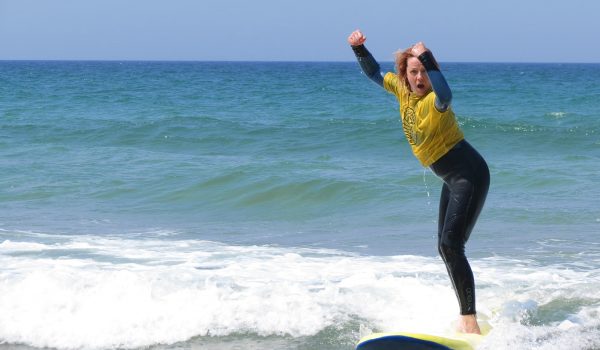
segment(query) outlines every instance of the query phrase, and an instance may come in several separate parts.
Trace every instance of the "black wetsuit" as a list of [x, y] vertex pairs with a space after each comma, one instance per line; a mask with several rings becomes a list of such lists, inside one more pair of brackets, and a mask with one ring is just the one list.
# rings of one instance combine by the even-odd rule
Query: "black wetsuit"
[[[465, 254], [465, 246], [484, 204], [490, 183], [489, 169], [484, 159], [466, 140], [462, 140], [429, 167], [444, 183], [441, 193], [438, 226], [438, 251], [444, 261], [458, 299], [462, 315], [476, 314], [475, 299], [475, 287], [473, 274]], [[452, 96], [448, 86], [431, 55], [419, 58], [427, 70], [433, 89], [436, 93], [436, 108], [448, 108]], [[353, 48], [363, 72], [378, 85], [383, 86], [383, 81], [378, 63], [362, 44]]]
[[441, 193], [438, 226], [438, 250], [445, 263], [458, 298], [462, 315], [475, 314], [475, 289], [473, 273], [465, 255], [465, 246], [484, 204], [490, 183], [490, 177], [488, 167], [484, 159], [466, 140], [462, 140], [430, 167], [435, 174], [444, 181]]

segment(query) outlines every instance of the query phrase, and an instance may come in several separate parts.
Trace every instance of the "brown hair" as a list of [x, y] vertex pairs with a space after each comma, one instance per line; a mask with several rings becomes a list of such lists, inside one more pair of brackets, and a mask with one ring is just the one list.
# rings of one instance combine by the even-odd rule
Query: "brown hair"
[[400, 82], [410, 89], [409, 84], [407, 78], [407, 62], [409, 57], [414, 57], [411, 51], [413, 47], [409, 47], [403, 51], [398, 50], [395, 54], [395, 65], [396, 71], [400, 79]]

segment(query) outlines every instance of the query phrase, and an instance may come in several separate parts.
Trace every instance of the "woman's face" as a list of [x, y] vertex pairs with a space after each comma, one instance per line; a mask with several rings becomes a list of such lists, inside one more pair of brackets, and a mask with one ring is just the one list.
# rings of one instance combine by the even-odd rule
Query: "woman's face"
[[419, 97], [426, 95], [431, 89], [431, 84], [425, 69], [417, 57], [409, 57], [407, 61], [407, 77], [411, 91]]

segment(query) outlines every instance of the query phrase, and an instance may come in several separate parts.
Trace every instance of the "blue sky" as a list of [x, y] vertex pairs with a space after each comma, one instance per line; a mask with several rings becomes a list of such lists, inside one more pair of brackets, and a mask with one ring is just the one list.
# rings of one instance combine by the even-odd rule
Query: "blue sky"
[[355, 28], [361, 28], [368, 37], [367, 46], [379, 61], [392, 61], [393, 51], [423, 40], [441, 62], [600, 62], [600, 19], [600, 0], [431, 0], [427, 1], [377, 0], [66, 0], [0, 0], [0, 59], [145, 60], [250, 60], [273, 61], [350, 61], [354, 58], [346, 43], [346, 36]]

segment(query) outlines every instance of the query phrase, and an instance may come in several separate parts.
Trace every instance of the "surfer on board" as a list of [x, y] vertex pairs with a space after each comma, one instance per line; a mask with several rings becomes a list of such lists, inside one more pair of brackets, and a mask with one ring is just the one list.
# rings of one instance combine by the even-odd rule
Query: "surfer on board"
[[439, 207], [438, 232], [438, 250], [445, 264], [459, 303], [460, 311], [458, 330], [467, 333], [481, 333], [476, 317], [474, 276], [465, 254], [465, 245], [477, 220], [486, 199], [490, 181], [489, 169], [483, 157], [465, 140], [451, 107], [452, 93], [431, 51], [421, 42], [415, 44], [403, 51], [397, 51], [395, 62], [396, 73], [390, 72], [382, 74], [379, 65], [365, 46], [366, 37], [359, 29], [350, 34], [348, 41], [352, 48], [364, 74], [398, 99], [403, 130], [415, 156], [424, 167], [429, 167], [443, 182]]

